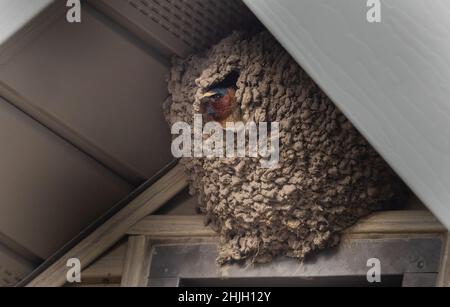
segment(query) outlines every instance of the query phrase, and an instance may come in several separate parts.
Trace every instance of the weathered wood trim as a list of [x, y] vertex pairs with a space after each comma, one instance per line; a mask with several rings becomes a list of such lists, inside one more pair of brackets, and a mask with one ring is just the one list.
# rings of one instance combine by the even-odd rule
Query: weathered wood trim
[[145, 287], [147, 284], [149, 267], [150, 263], [149, 246], [149, 242], [146, 236], [129, 236], [127, 252], [125, 258], [124, 271], [122, 276], [121, 287]]
[[437, 281], [437, 287], [450, 287], [450, 233], [449, 233], [445, 236], [444, 240], [445, 240], [442, 252], [442, 256], [441, 261], [439, 273]]
[[[410, 233], [415, 234], [438, 233], [445, 233], [446, 229], [432, 214], [427, 211], [387, 211], [375, 213], [363, 219], [354, 226], [344, 231], [345, 234], [405, 234]], [[147, 216], [142, 220], [128, 230], [127, 234], [134, 235], [145, 235], [151, 238], [184, 237], [212, 237], [217, 235], [211, 228], [204, 225], [204, 217], [200, 216]]]
[[415, 234], [440, 233], [444, 233], [448, 230], [428, 211], [422, 210], [415, 211], [415, 210], [408, 211], [407, 209], [403, 211], [386, 211], [374, 213], [360, 221], [352, 227], [344, 231], [344, 233], [355, 234], [381, 234], [385, 233], [406, 234], [410, 233]]
[[127, 241], [125, 240], [118, 245], [104, 254], [97, 260], [90, 265], [84, 270], [82, 272], [81, 276], [83, 284], [119, 284], [121, 280], [123, 273], [126, 254], [127, 248]]
[[204, 221], [204, 217], [199, 215], [197, 216], [175, 216], [165, 215], [157, 216], [155, 215], [146, 217], [128, 230], [127, 234], [132, 235], [145, 235], [151, 238], [180, 237], [212, 237], [218, 235], [209, 227], [205, 226]]

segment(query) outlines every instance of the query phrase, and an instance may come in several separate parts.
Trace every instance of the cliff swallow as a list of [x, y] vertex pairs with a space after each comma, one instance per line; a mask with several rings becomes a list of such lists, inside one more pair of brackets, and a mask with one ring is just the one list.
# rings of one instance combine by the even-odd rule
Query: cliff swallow
[[235, 95], [236, 93], [235, 89], [231, 88], [215, 88], [204, 94], [201, 100], [201, 113], [205, 116], [207, 120], [212, 121], [218, 122], [223, 125], [226, 121], [233, 121], [233, 113], [236, 106], [236, 99]]

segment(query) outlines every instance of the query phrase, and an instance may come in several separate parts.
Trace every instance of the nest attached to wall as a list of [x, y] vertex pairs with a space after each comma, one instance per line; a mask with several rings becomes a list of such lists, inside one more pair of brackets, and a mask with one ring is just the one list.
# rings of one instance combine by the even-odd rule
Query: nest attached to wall
[[236, 261], [267, 262], [280, 255], [302, 259], [310, 253], [338, 244], [340, 232], [371, 212], [389, 206], [403, 191], [402, 183], [390, 168], [323, 92], [269, 33], [263, 32], [252, 36], [241, 32], [235, 32], [208, 51], [185, 60], [175, 59], [169, 82], [170, 96], [164, 107], [167, 120], [170, 125], [182, 121], [192, 124], [195, 113], [201, 112], [201, 98], [212, 88], [232, 79], [237, 111], [242, 122], [280, 122], [280, 161], [278, 167], [270, 169], [261, 168], [260, 158], [182, 158], [182, 163], [190, 180], [190, 192], [198, 196], [200, 210], [220, 236], [219, 253], [219, 262], [223, 264]]

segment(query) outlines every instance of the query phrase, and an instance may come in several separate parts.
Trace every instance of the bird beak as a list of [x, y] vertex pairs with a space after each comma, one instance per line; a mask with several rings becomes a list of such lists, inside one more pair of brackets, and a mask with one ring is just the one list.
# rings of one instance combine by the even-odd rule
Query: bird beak
[[208, 98], [212, 97], [218, 93], [211, 91], [206, 93], [202, 96], [201, 100], [202, 99]]
[[200, 102], [203, 104], [208, 103], [210, 98], [216, 95], [216, 93], [212, 91], [211, 91], [207, 93], [206, 93], [201, 97]]

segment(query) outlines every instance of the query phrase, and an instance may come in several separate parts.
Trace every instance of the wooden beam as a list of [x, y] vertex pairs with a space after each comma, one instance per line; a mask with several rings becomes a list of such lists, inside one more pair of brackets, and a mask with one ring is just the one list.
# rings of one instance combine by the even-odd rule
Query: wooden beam
[[[354, 226], [344, 231], [345, 234], [380, 234], [391, 233], [395, 234], [412, 233], [416, 234], [429, 233], [442, 233], [447, 231], [432, 214], [427, 211], [387, 211], [375, 213], [363, 219]], [[145, 235], [151, 238], [184, 237], [212, 237], [217, 235], [211, 228], [204, 225], [204, 217], [200, 216], [148, 216], [129, 229], [127, 233], [131, 235]]]
[[82, 268], [86, 268], [90, 264], [109, 248], [122, 238], [130, 227], [137, 223], [141, 219], [157, 210], [173, 197], [187, 187], [188, 183], [187, 178], [181, 165], [177, 165], [153, 185], [136, 198], [120, 211], [67, 253], [31, 282], [27, 285], [30, 287], [55, 287], [64, 285], [66, 281], [66, 275], [67, 269], [66, 264], [68, 259], [72, 258], [76, 258], [80, 260]]
[[437, 287], [450, 287], [450, 233], [448, 233], [445, 238], [444, 248], [443, 246], [441, 261], [439, 273], [437, 281]]
[[210, 227], [206, 227], [204, 223], [204, 216], [196, 215], [198, 216], [177, 216], [164, 215], [160, 216], [148, 216], [146, 217], [128, 230], [127, 234], [132, 235], [145, 235], [151, 238], [182, 237], [212, 237], [218, 235]]
[[121, 280], [123, 273], [126, 254], [127, 248], [127, 241], [125, 241], [116, 246], [90, 265], [84, 270], [82, 272], [81, 276], [83, 284], [105, 284], [106, 282], [110, 284], [119, 284]]
[[438, 233], [444, 233], [448, 231], [429, 211], [421, 210], [417, 211], [413, 210], [409, 211], [406, 210], [402, 211], [386, 211], [374, 213], [365, 218], [364, 218], [352, 227], [344, 231], [344, 233], [353, 234], [381, 234], [385, 233], [406, 234], [411, 233], [415, 234]]
[[149, 244], [148, 240], [146, 236], [129, 236], [128, 246], [125, 260], [124, 271], [122, 277], [121, 287], [145, 287], [147, 284], [149, 269], [150, 261]]

